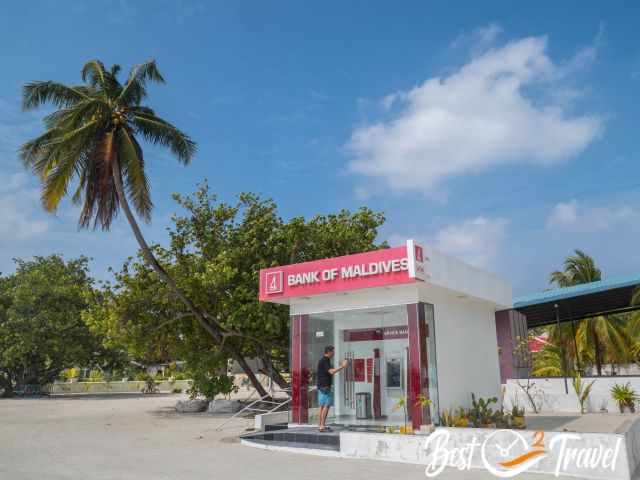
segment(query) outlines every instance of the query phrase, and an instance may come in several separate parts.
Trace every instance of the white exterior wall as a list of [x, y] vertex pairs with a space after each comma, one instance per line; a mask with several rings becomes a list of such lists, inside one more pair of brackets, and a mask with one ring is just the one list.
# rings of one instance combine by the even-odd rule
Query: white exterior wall
[[435, 331], [438, 379], [439, 405], [441, 410], [461, 406], [470, 407], [472, 392], [481, 397], [500, 396], [500, 380], [498, 350], [495, 323], [495, 307], [490, 303], [470, 298], [460, 298], [451, 292], [432, 286], [425, 286], [421, 291], [421, 301], [434, 304]]
[[[529, 390], [540, 413], [579, 413], [580, 409], [579, 402], [574, 390], [571, 377], [567, 377], [568, 394], [565, 390], [564, 378], [538, 378], [532, 377], [529, 382], [534, 386]], [[614, 376], [616, 377], [590, 377], [582, 378], [582, 383], [586, 385], [595, 380], [585, 407], [586, 413], [597, 413], [605, 410], [609, 412], [618, 412], [619, 408], [611, 396], [611, 388], [617, 384], [622, 385], [629, 383], [636, 392], [640, 392], [640, 378], [634, 377]], [[527, 386], [527, 379], [507, 379], [505, 402], [506, 407], [510, 408], [514, 403], [530, 412], [534, 411], [524, 391], [518, 384]]]
[[491, 273], [481, 270], [458, 259], [444, 254], [431, 248], [425, 248], [428, 260], [426, 267], [429, 277], [426, 284], [442, 287], [459, 295], [465, 295], [494, 304], [497, 310], [512, 308], [512, 289], [510, 284]]

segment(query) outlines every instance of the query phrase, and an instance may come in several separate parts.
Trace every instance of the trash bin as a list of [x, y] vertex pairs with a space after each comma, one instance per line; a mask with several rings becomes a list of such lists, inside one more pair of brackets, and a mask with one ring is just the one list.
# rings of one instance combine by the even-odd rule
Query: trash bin
[[361, 392], [356, 394], [356, 419], [368, 419], [372, 418], [371, 398], [371, 394], [367, 392]]

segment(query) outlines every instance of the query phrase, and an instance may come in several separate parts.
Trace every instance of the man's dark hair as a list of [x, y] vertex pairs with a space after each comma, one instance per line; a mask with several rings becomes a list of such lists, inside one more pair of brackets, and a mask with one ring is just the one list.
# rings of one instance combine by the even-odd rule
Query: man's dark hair
[[326, 354], [334, 351], [335, 349], [333, 345], [329, 345], [324, 348], [324, 353]]

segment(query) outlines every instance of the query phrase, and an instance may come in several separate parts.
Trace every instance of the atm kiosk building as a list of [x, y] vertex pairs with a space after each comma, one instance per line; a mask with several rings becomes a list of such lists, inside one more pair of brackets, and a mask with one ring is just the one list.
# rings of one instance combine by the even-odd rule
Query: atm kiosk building
[[[489, 273], [409, 240], [405, 245], [358, 254], [265, 269], [260, 272], [260, 301], [289, 304], [291, 320], [290, 364], [292, 391], [290, 424], [314, 424], [317, 411], [315, 387], [315, 367], [326, 345], [335, 345], [335, 363], [347, 358], [350, 366], [334, 381], [334, 404], [330, 420], [342, 425], [396, 425], [404, 422], [404, 408], [398, 408], [400, 398], [405, 398], [409, 417], [415, 429], [430, 422], [440, 409], [469, 405], [471, 392], [481, 397], [499, 396], [501, 385], [498, 336], [495, 312], [511, 308], [512, 293], [510, 284]], [[430, 400], [430, 406], [424, 407], [424, 397]]]

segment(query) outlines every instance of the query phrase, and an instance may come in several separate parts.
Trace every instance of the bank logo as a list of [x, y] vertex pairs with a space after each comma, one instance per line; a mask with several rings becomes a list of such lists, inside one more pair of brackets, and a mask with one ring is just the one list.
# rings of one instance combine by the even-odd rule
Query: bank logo
[[268, 272], [265, 274], [266, 290], [266, 294], [275, 294], [283, 292], [283, 270], [272, 272]]

